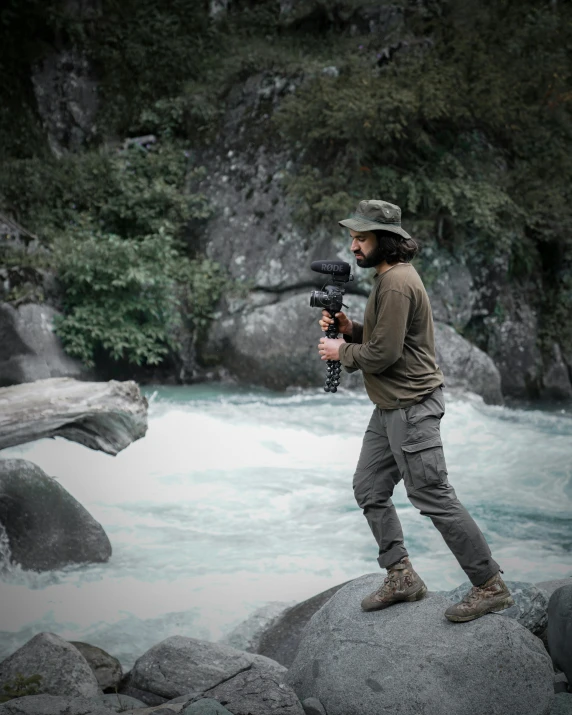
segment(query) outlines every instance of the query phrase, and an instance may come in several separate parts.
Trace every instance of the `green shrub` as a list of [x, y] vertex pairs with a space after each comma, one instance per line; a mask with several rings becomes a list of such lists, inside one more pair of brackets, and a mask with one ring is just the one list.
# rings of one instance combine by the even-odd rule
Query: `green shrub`
[[24, 697], [34, 695], [41, 693], [40, 685], [43, 678], [38, 673], [27, 677], [18, 673], [12, 682], [10, 681], [3, 686], [4, 695], [0, 695], [0, 703], [4, 703], [16, 698]]

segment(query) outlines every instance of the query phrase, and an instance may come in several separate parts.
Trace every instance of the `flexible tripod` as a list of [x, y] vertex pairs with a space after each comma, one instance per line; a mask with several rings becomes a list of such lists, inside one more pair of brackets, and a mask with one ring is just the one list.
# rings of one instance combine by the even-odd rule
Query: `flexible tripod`
[[[327, 375], [324, 386], [324, 391], [336, 393], [340, 382], [341, 364], [339, 360], [327, 360]], [[334, 339], [338, 337], [338, 321], [335, 317], [335, 312], [329, 311], [334, 322], [329, 326], [326, 332], [326, 338], [334, 338]]]

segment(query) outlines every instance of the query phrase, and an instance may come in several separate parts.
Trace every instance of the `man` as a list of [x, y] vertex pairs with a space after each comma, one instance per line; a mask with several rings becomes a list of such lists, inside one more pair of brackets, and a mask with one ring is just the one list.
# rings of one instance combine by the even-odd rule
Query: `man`
[[[434, 330], [430, 303], [422, 281], [410, 262], [417, 252], [417, 245], [401, 226], [401, 209], [395, 205], [381, 200], [362, 200], [352, 216], [338, 223], [349, 229], [352, 251], [360, 268], [376, 268], [374, 284], [365, 309], [363, 325], [350, 319], [343, 312], [336, 315], [342, 339], [320, 339], [319, 351], [323, 360], [339, 360], [347, 370], [362, 369], [367, 394], [376, 406], [365, 434], [353, 484], [356, 500], [362, 509], [379, 547], [379, 565], [389, 573], [380, 587], [362, 601], [362, 608], [367, 611], [383, 609], [399, 601], [415, 601], [423, 598], [428, 588], [412, 567], [405, 547], [401, 525], [391, 498], [395, 485], [403, 478], [408, 497], [413, 505], [432, 520], [473, 585], [463, 600], [447, 609], [445, 615], [450, 621], [463, 622], [506, 608], [514, 603], [480, 529], [459, 501], [448, 480], [440, 433], [440, 422], [445, 410], [442, 373], [435, 361]], [[326, 331], [333, 319], [324, 310], [319, 325]]]

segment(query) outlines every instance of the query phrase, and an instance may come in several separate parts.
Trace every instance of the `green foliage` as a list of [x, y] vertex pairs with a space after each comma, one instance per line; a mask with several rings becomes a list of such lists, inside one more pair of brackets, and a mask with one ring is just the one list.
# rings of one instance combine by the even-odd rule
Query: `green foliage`
[[0, 703], [4, 703], [16, 698], [24, 697], [38, 694], [42, 692], [40, 688], [42, 676], [38, 674], [26, 677], [19, 672], [13, 680], [5, 683], [3, 687], [4, 695], [0, 695]]

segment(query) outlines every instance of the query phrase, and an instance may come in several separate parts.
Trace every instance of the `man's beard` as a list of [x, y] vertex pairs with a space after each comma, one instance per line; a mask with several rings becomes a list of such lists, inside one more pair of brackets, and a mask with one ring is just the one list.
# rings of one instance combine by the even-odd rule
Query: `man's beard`
[[385, 260], [386, 256], [386, 252], [378, 240], [377, 246], [366, 256], [362, 258], [356, 258], [357, 265], [361, 268], [370, 268], [375, 267], [380, 264]]

